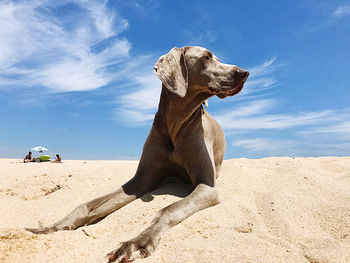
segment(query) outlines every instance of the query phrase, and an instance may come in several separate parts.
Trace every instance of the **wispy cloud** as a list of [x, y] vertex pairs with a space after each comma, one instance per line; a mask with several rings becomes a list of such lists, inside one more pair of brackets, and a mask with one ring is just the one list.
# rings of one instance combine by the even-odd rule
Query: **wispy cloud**
[[274, 152], [289, 149], [294, 146], [295, 146], [295, 142], [286, 140], [282, 140], [267, 138], [258, 138], [254, 139], [247, 139], [234, 141], [231, 145], [244, 148], [247, 150], [255, 152], [267, 151]]
[[316, 124], [321, 122], [333, 120], [335, 119], [334, 112], [330, 110], [326, 110], [315, 112], [303, 112], [288, 114], [269, 113], [269, 110], [278, 104], [275, 100], [270, 99], [268, 100], [256, 100], [244, 103], [237, 107], [229, 110], [225, 110], [226, 113], [218, 114], [215, 115], [216, 119], [220, 122], [223, 128], [228, 130], [232, 129], [244, 131], [245, 130], [272, 129], [287, 129], [289, 128]]
[[125, 122], [132, 125], [141, 125], [149, 123], [153, 118], [158, 105], [161, 89], [161, 81], [157, 78], [153, 72], [149, 72], [139, 76], [135, 76], [132, 80], [132, 85], [136, 85], [137, 87], [135, 90], [125, 95], [119, 96], [116, 101], [118, 106], [116, 109], [116, 115], [119, 120], [120, 118]]
[[275, 111], [280, 108], [281, 104], [277, 99], [265, 99], [245, 101], [230, 109], [225, 109], [225, 112], [214, 115], [224, 129], [230, 134], [242, 134], [249, 133], [253, 131], [264, 130], [284, 130], [289, 131], [295, 129], [299, 129], [303, 130], [294, 133], [305, 137], [324, 136], [325, 138], [332, 139], [350, 140], [350, 109], [341, 109], [337, 110], [331, 109], [326, 109], [318, 111], [306, 112], [295, 112], [286, 114], [276, 113]]
[[161, 89], [161, 83], [159, 79], [158, 79], [152, 71], [149, 75], [137, 76], [134, 79], [135, 84], [139, 86], [138, 90], [127, 94], [120, 97], [121, 102], [123, 106], [134, 109], [146, 110], [151, 110], [155, 109], [158, 105]]
[[207, 45], [216, 41], [217, 37], [213, 31], [207, 30], [206, 31], [198, 32], [195, 33], [191, 32], [191, 34], [188, 30], [187, 34], [189, 37], [189, 38], [188, 42], [192, 44], [193, 45]]
[[118, 110], [116, 114], [116, 120], [120, 121], [119, 120], [121, 119], [128, 124], [132, 126], [138, 126], [146, 124], [154, 118], [154, 114], [145, 112], [139, 111], [136, 109], [122, 109], [118, 109]]
[[[118, 38], [118, 34], [128, 27], [127, 21], [119, 17], [116, 12], [106, 7], [106, 1], [82, 0], [61, 1], [57, 2], [40, 1], [25, 1], [21, 2], [7, 1], [0, 3], [0, 18], [1, 22], [0, 33], [0, 87], [24, 87], [41, 86], [57, 92], [71, 91], [92, 90], [108, 84], [114, 77], [109, 68], [120, 63], [128, 56], [131, 45], [126, 39]], [[73, 22], [69, 15], [60, 16], [56, 13], [67, 6], [74, 7], [75, 14], [83, 18]]]
[[339, 6], [333, 13], [333, 16], [337, 17], [341, 17], [345, 16], [350, 15], [350, 5]]
[[316, 138], [316, 137], [323, 140], [328, 140], [330, 139], [340, 141], [349, 141], [350, 143], [350, 114], [346, 115], [342, 115], [343, 117], [339, 120], [336, 122], [331, 123], [327, 125], [327, 123], [322, 126], [316, 126], [304, 131], [300, 132], [300, 135], [309, 138]]
[[276, 56], [267, 60], [261, 64], [253, 67], [249, 67], [246, 69], [250, 72], [250, 76], [247, 81], [243, 90], [238, 94], [237, 98], [242, 99], [249, 99], [253, 96], [257, 96], [261, 95], [267, 91], [279, 85], [279, 83], [276, 77], [276, 72], [282, 65], [276, 62], [277, 58]]
[[238, 140], [232, 142], [232, 145], [235, 149], [235, 151], [244, 151], [246, 156], [256, 157], [271, 156], [321, 156], [344, 155], [348, 155], [349, 153], [350, 141], [342, 142], [327, 141], [315, 140], [301, 140], [297, 138], [288, 139], [281, 139], [267, 138], [261, 137], [263, 138], [249, 139]]
[[248, 68], [248, 70], [254, 78], [258, 77], [265, 76], [272, 73], [276, 70], [277, 65], [275, 64], [277, 57], [275, 56], [270, 59], [266, 61], [259, 65], [252, 67]]

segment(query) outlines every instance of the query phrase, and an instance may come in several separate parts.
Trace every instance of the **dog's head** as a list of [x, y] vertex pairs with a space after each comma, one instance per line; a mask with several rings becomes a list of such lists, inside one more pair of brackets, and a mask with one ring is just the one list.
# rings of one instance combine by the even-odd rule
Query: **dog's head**
[[249, 75], [249, 72], [234, 65], [225, 64], [220, 62], [220, 60], [207, 49], [200, 47], [186, 47], [182, 48], [174, 48], [167, 54], [160, 57], [154, 67], [154, 71], [161, 80], [166, 88], [181, 97], [185, 96], [188, 89], [196, 90], [200, 93], [206, 92], [210, 96], [216, 95], [221, 98], [235, 95], [241, 91], [245, 82]]

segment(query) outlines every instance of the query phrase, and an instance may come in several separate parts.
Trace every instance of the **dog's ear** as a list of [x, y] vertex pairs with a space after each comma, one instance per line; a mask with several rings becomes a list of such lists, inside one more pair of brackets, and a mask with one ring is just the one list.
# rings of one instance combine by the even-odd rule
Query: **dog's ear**
[[163, 83], [165, 87], [175, 94], [183, 98], [186, 94], [188, 86], [188, 74], [187, 67], [184, 54], [184, 49], [174, 47], [176, 48], [171, 49], [169, 53], [165, 55], [161, 56], [153, 68], [155, 73]]

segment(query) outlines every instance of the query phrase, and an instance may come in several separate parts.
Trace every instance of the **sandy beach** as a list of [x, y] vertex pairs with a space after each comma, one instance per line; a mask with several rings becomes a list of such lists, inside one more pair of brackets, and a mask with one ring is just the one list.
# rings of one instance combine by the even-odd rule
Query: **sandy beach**
[[[321, 158], [269, 158], [253, 160], [247, 159], [234, 159], [225, 161], [217, 185], [221, 200], [220, 204], [197, 213], [171, 229], [164, 234], [155, 253], [148, 258], [134, 262], [266, 262], [344, 263], [350, 261], [350, 157], [323, 157]], [[0, 159], [0, 262], [105, 262], [104, 255], [117, 247], [119, 243], [134, 237], [148, 225], [158, 210], [180, 199], [190, 192], [190, 188], [182, 183], [171, 183], [131, 203], [95, 224], [72, 231], [63, 231], [46, 235], [35, 235], [22, 229], [26, 227], [35, 227], [48, 225], [60, 219], [81, 203], [101, 195], [112, 191], [134, 175], [138, 161], [99, 161], [65, 160], [63, 164], [41, 163], [23, 163], [19, 160], [11, 159]]]

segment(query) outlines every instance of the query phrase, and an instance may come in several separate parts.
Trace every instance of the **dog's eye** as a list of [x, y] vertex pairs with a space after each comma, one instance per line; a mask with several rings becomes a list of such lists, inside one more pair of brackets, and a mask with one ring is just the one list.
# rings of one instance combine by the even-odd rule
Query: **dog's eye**
[[210, 60], [210, 56], [208, 55], [206, 56], [204, 56], [204, 60]]

